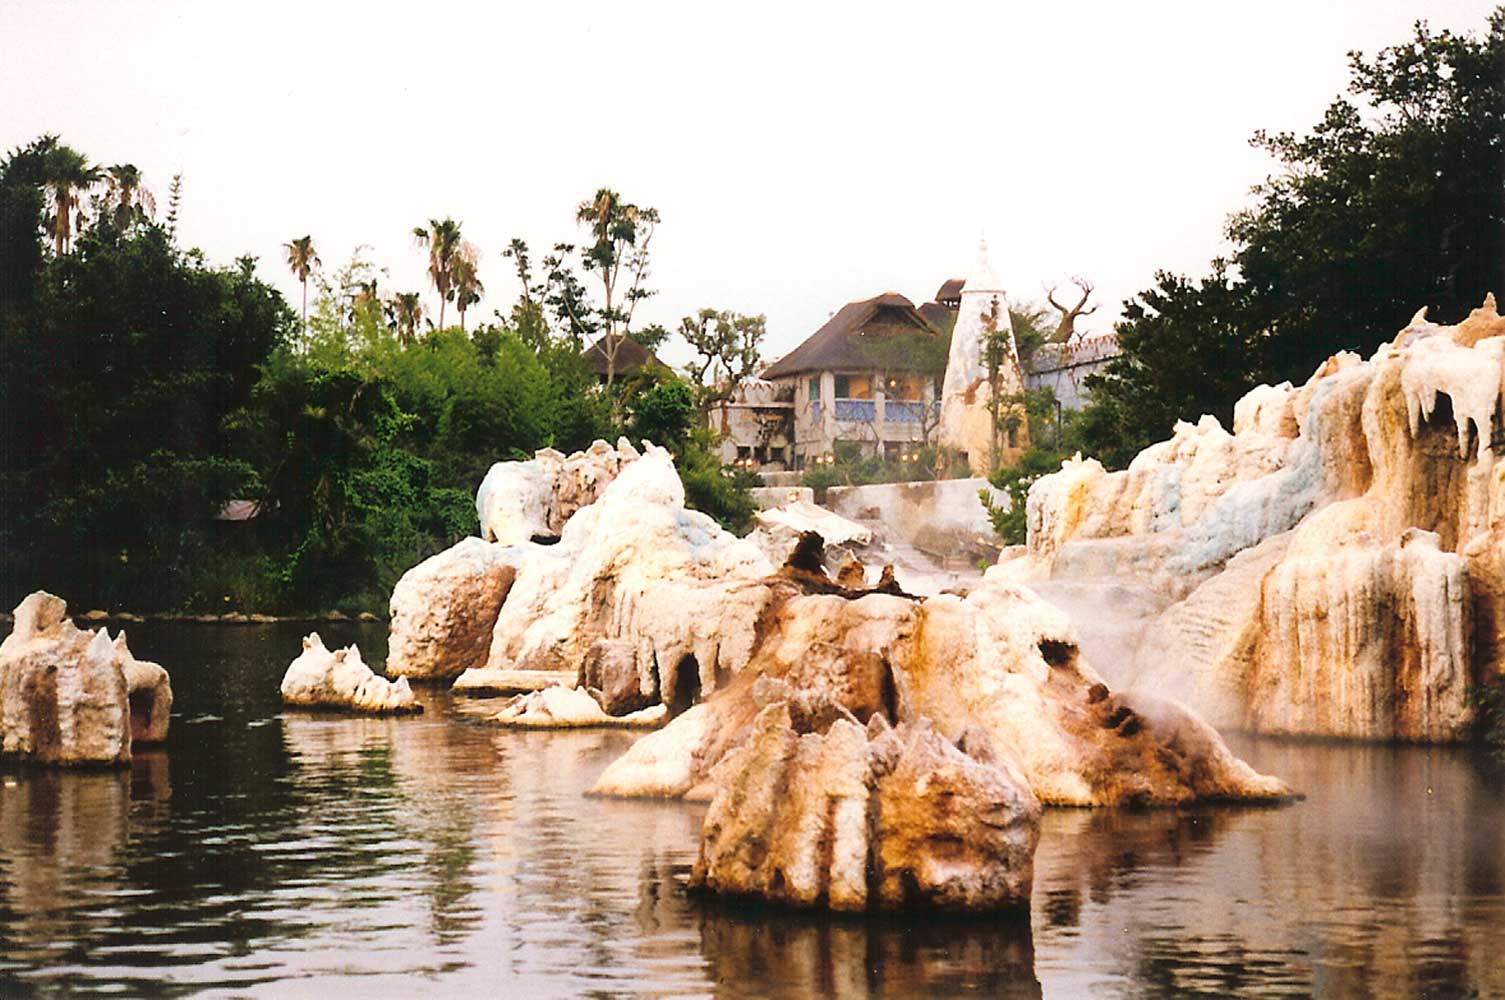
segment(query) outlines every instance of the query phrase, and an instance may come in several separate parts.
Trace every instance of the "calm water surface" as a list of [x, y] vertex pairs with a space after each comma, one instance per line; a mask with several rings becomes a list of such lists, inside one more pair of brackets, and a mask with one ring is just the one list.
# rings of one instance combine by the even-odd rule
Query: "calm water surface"
[[[1308, 792], [1307, 801], [1283, 808], [1131, 812], [1050, 810], [1043, 825], [1030, 918], [872, 921], [728, 908], [683, 893], [703, 811], [680, 804], [590, 800], [580, 794], [633, 737], [622, 733], [514, 733], [476, 723], [473, 703], [426, 691], [423, 717], [381, 720], [282, 713], [276, 686], [302, 635], [298, 627], [150, 626], [131, 629], [133, 650], [169, 666], [178, 703], [169, 744], [119, 775], [10, 772], [0, 777], [0, 995], [361, 995], [840, 997], [985, 995], [1034, 997], [1253, 996], [1416, 997], [1505, 996], [1505, 780], [1470, 752], [1234, 740], [1238, 752]], [[326, 628], [325, 640], [359, 641], [369, 663], [382, 661], [382, 627]]]

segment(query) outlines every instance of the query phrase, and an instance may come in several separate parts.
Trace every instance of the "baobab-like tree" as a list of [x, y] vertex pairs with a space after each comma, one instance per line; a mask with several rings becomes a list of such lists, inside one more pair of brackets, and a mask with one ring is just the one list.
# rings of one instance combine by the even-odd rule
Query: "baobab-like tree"
[[1061, 314], [1056, 331], [1046, 339], [1050, 343], [1064, 343], [1070, 340], [1075, 332], [1075, 322], [1079, 317], [1089, 315], [1098, 307], [1084, 308], [1095, 286], [1091, 281], [1078, 275], [1070, 280], [1081, 292], [1081, 297], [1074, 306], [1068, 307], [1057, 302], [1053, 296], [1057, 286], [1052, 284], [1047, 290], [1047, 302]]
[[308, 328], [307, 311], [307, 285], [309, 276], [313, 269], [321, 265], [310, 235], [286, 242], [283, 246], [287, 253], [287, 264], [302, 286], [302, 317], [304, 336], [307, 337]]
[[431, 219], [427, 227], [415, 227], [413, 233], [415, 240], [419, 246], [427, 249], [429, 261], [428, 266], [429, 277], [440, 297], [439, 329], [443, 328], [445, 305], [454, 295], [454, 268], [456, 260], [462, 255], [461, 223], [447, 217], [442, 220]]

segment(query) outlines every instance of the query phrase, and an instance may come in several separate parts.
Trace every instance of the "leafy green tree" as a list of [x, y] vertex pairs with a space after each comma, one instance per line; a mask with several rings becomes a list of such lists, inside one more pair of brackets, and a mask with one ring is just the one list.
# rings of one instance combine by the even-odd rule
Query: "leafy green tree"
[[409, 345], [415, 340], [418, 324], [422, 321], [423, 311], [420, 292], [396, 293], [391, 301], [390, 306], [399, 341], [404, 345]]
[[1419, 21], [1410, 40], [1368, 57], [1351, 52], [1349, 94], [1335, 100], [1307, 135], [1257, 133], [1251, 143], [1275, 156], [1279, 170], [1255, 190], [1256, 204], [1232, 217], [1227, 230], [1235, 251], [1203, 280], [1157, 272], [1155, 286], [1130, 301], [1117, 329], [1124, 356], [1088, 382], [1093, 401], [1084, 429], [1094, 452], [1122, 457], [1167, 434], [1173, 422], [1210, 412], [1227, 421], [1236, 398], [1260, 381], [1304, 381], [1322, 360], [1343, 348], [1368, 353], [1395, 334], [1421, 305], [1438, 321], [1457, 321], [1489, 291], [1505, 288], [1505, 8], [1497, 7], [1482, 37], [1433, 32]]
[[766, 333], [766, 319], [763, 315], [751, 316], [705, 308], [695, 315], [682, 318], [678, 334], [696, 351], [698, 358], [686, 365], [686, 372], [695, 388], [696, 404], [703, 421], [716, 404], [721, 404], [721, 434], [729, 433], [727, 409], [724, 404], [734, 396], [738, 387], [756, 372], [761, 360], [761, 344]]

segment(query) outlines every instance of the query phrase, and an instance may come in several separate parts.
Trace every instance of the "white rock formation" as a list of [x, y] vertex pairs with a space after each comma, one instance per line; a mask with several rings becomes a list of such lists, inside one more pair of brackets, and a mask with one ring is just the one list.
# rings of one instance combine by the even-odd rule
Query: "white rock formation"
[[[515, 560], [516, 576], [497, 617], [485, 673], [520, 670], [578, 671], [595, 643], [606, 641], [628, 644], [644, 695], [679, 709], [740, 670], [752, 654], [758, 617], [769, 600], [770, 562], [755, 546], [726, 532], [711, 517], [685, 508], [683, 488], [667, 451], [648, 444], [641, 458], [624, 466], [595, 502], [575, 513], [564, 525], [557, 545], [527, 545]], [[457, 678], [456, 689], [469, 685], [475, 670]]]
[[923, 601], [881, 593], [852, 598], [831, 593], [788, 597], [771, 613], [753, 659], [745, 668], [757, 683], [740, 682], [640, 741], [604, 772], [593, 791], [607, 795], [707, 797], [712, 766], [748, 737], [758, 685], [777, 682], [794, 693], [789, 697], [834, 703], [863, 723], [878, 715], [895, 724], [927, 718], [953, 743], [974, 727], [986, 734], [1000, 754], [1016, 760], [1034, 794], [1046, 804], [1091, 805], [1186, 802], [1201, 798], [1276, 799], [1291, 793], [1279, 780], [1258, 774], [1231, 754], [1216, 733], [1177, 704], [1141, 696], [1114, 696], [1078, 654], [1075, 632], [1064, 615], [1024, 589], [993, 580], [964, 597], [943, 594]]
[[[992, 416], [989, 410], [992, 390], [984, 354], [985, 341], [991, 330], [1004, 331], [1008, 344], [1000, 371], [1002, 396], [1020, 393], [1023, 382], [1003, 287], [990, 266], [985, 242], [980, 248], [978, 265], [963, 287], [958, 314], [952, 333], [944, 383], [938, 436], [940, 444], [966, 453], [974, 473], [984, 475], [991, 470]], [[1006, 439], [1000, 447], [1007, 448]]]
[[477, 495], [477, 510], [483, 539], [509, 546], [534, 539], [556, 537], [574, 512], [592, 503], [624, 467], [637, 460], [639, 453], [624, 437], [619, 439], [615, 448], [599, 439], [584, 451], [566, 456], [552, 449], [539, 450], [531, 461], [495, 463], [484, 478]]
[[67, 616], [63, 599], [38, 591], [27, 597], [15, 610], [15, 628], [0, 646], [0, 753], [46, 764], [75, 765], [129, 763], [132, 743], [160, 742], [166, 738], [172, 699], [166, 671], [157, 664], [134, 659], [122, 634], [112, 642], [106, 630], [80, 631]]
[[1232, 435], [1210, 417], [1177, 427], [1172, 439], [1144, 450], [1124, 472], [1106, 473], [1096, 461], [1075, 459], [1035, 484], [1028, 499], [1028, 553], [989, 572], [1005, 578], [1133, 581], [1174, 601], [1147, 627], [1137, 656], [1105, 667], [1114, 682], [1183, 697], [1215, 725], [1287, 734], [1427, 741], [1462, 740], [1473, 722], [1470, 687], [1505, 675], [1505, 469], [1496, 451], [1505, 368], [1505, 325], [1491, 297], [1458, 326], [1431, 325], [1422, 313], [1368, 361], [1346, 352], [1324, 362], [1304, 386], [1259, 386], [1237, 404]]
[[422, 706], [416, 702], [406, 677], [400, 677], [394, 682], [378, 676], [362, 661], [359, 651], [354, 645], [335, 651], [329, 651], [315, 631], [304, 638], [302, 652], [289, 666], [281, 683], [281, 692], [284, 703], [295, 707], [335, 709], [377, 714], [422, 712]]
[[755, 518], [759, 525], [773, 533], [795, 538], [804, 531], [813, 531], [819, 534], [828, 546], [856, 545], [865, 546], [872, 542], [872, 533], [870, 529], [806, 500], [801, 500], [774, 508], [757, 512]]
[[403, 676], [416, 680], [450, 680], [472, 667], [484, 666], [498, 613], [515, 576], [516, 549], [471, 537], [407, 570], [394, 589], [390, 604], [389, 651], [386, 672], [391, 676]]
[[591, 695], [581, 688], [557, 685], [520, 695], [507, 702], [490, 720], [501, 725], [518, 728], [655, 728], [666, 720], [669, 711], [662, 703], [618, 716], [608, 715]]

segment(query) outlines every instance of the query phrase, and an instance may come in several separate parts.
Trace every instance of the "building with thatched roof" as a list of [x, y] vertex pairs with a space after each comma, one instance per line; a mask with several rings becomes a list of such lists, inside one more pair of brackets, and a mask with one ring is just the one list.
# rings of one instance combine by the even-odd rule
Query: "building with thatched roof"
[[[623, 335], [604, 335], [582, 352], [587, 366], [602, 382], [606, 381], [609, 366], [615, 378], [634, 373], [645, 367], [666, 367], [654, 354], [629, 336]], [[614, 364], [611, 364], [610, 349], [611, 345], [615, 346]]]
[[936, 421], [937, 382], [944, 369], [947, 336], [904, 296], [892, 291], [845, 305], [803, 343], [768, 367], [761, 377], [785, 389], [793, 404], [793, 467], [800, 470], [836, 453], [859, 453], [893, 458], [911, 452], [929, 440]]

